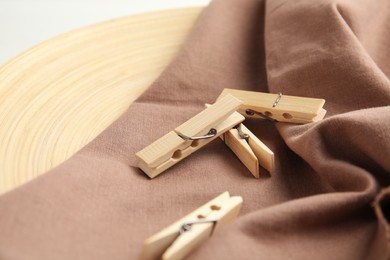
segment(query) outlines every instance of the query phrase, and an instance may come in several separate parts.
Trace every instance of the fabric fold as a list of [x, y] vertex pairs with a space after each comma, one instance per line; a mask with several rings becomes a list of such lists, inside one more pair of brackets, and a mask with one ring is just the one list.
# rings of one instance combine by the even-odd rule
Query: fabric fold
[[[146, 92], [115, 122], [93, 141], [63, 164], [29, 183], [0, 196], [0, 259], [136, 259], [145, 239], [226, 190], [245, 199], [241, 214], [235, 222], [197, 249], [189, 259], [388, 259], [390, 255], [388, 240], [389, 232], [384, 210], [388, 207], [388, 189], [379, 195], [379, 189], [390, 185], [390, 164], [387, 158], [390, 153], [389, 122], [390, 87], [388, 77], [390, 66], [388, 52], [390, 27], [386, 26], [390, 13], [387, 1], [299, 1], [215, 0], [206, 8], [178, 55]], [[202, 110], [205, 103], [213, 103], [224, 87], [326, 99], [327, 116], [323, 121], [305, 125], [291, 125], [287, 124], [265, 125], [254, 119], [245, 120], [245, 125], [275, 152], [276, 160], [275, 171], [269, 176], [263, 171], [260, 180], [254, 179], [232, 152], [218, 139], [151, 181], [138, 169], [134, 154]]]

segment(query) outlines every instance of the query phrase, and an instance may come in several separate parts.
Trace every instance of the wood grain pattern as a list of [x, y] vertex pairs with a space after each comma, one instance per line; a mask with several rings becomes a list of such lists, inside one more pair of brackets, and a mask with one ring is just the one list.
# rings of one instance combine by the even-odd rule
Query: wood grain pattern
[[241, 124], [241, 128], [243, 132], [244, 133], [248, 135], [248, 143], [254, 153], [258, 159], [259, 160], [259, 164], [264, 168], [270, 173], [272, 174], [274, 167], [274, 154], [272, 150], [267, 146], [255, 135], [248, 129], [245, 125]]
[[195, 136], [201, 134], [206, 134], [201, 131], [207, 130], [206, 132], [212, 127], [220, 123], [230, 116], [234, 112], [239, 108], [242, 103], [242, 101], [238, 99], [231, 95], [226, 95], [217, 101], [212, 105], [208, 107], [204, 110], [187, 121], [175, 129], [176, 132], [184, 134], [188, 136]]
[[[225, 192], [220, 195], [181, 219], [162, 230], [146, 240], [142, 249], [141, 256], [141, 260], [168, 259], [182, 259], [210, 236], [213, 232], [217, 232], [223, 228], [237, 217], [241, 208], [243, 201], [241, 197], [237, 196], [230, 197], [229, 192]], [[215, 219], [219, 221], [216, 224], [208, 223], [197, 224], [192, 226], [190, 231], [186, 232], [179, 236], [179, 230], [184, 223], [203, 219]]]
[[255, 178], [259, 178], [259, 164], [258, 159], [254, 153], [246, 140], [240, 137], [237, 129], [232, 129], [228, 131], [228, 132], [224, 134], [224, 141], [227, 146], [232, 150], [244, 165], [245, 165]]
[[280, 122], [303, 124], [308, 123], [315, 122], [319, 120], [322, 120], [326, 113], [326, 110], [322, 108], [325, 103], [324, 99], [283, 95], [275, 107], [272, 106], [278, 98], [277, 94], [266, 93], [250, 91], [247, 91], [225, 88], [219, 98], [221, 98], [228, 94], [232, 95], [243, 101], [243, 104], [238, 111], [246, 117], [260, 117], [257, 115], [249, 115], [245, 112], [248, 108], [262, 113]]
[[0, 67], [0, 194], [24, 183], [49, 170], [67, 159], [82, 147], [93, 139], [121, 115], [134, 100], [152, 83], [173, 57], [192, 28], [202, 8], [188, 8], [182, 9], [163, 11], [115, 19], [70, 32], [45, 42], [21, 54]]
[[[190, 155], [223, 134], [236, 125], [242, 122], [246, 118], [234, 111], [243, 103], [229, 94], [193, 117], [172, 131], [157, 140], [140, 151], [136, 153], [139, 162], [138, 166], [151, 178], [153, 178]], [[197, 135], [205, 135], [211, 128], [217, 129], [217, 134], [211, 138], [191, 141], [182, 139], [178, 134], [183, 132], [190, 136]]]
[[139, 159], [144, 161], [148, 166], [153, 168], [168, 160], [177, 149], [183, 150], [192, 144], [190, 143], [192, 142], [184, 140], [177, 135], [180, 133], [190, 137], [195, 136], [204, 135], [213, 127], [215, 128], [218, 124], [230, 116], [242, 103], [241, 101], [230, 95], [226, 95], [213, 105], [205, 109], [176, 128], [171, 132], [165, 135], [143, 149], [136, 154]]
[[[269, 173], [272, 173], [274, 166], [274, 153], [255, 135], [243, 124], [239, 124], [243, 133], [247, 135], [246, 139], [241, 138], [237, 129], [232, 129], [220, 137], [225, 143], [236, 155], [252, 174], [256, 178], [260, 178], [259, 171], [259, 165], [266, 169]], [[237, 111], [233, 114], [239, 114]]]

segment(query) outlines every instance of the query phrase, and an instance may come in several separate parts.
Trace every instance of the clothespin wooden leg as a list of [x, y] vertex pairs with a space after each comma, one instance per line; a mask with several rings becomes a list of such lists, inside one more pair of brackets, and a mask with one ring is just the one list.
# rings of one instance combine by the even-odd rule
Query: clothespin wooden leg
[[[260, 140], [247, 128], [241, 123], [240, 126], [242, 133], [241, 135], [240, 134], [238, 129], [232, 129], [225, 133], [221, 138], [225, 143], [236, 155], [248, 169], [252, 174], [255, 178], [259, 178], [259, 164], [269, 172], [272, 173], [274, 166], [274, 153]], [[247, 135], [245, 137], [241, 136], [242, 135], [243, 134]]]
[[231, 149], [252, 174], [255, 178], [259, 178], [259, 161], [246, 140], [241, 138], [239, 134], [237, 129], [232, 129], [225, 133], [224, 136], [224, 141], [227, 146]]
[[147, 260], [164, 259], [166, 260], [181, 259], [186, 256], [209, 237], [220, 230], [235, 219], [239, 213], [243, 201], [241, 197], [237, 196], [230, 197], [229, 192], [225, 192], [188, 215], [146, 240], [142, 249], [140, 260]]
[[[259, 165], [266, 169], [270, 173], [272, 173], [274, 166], [274, 153], [260, 140], [242, 123], [240, 123], [233, 128], [226, 132], [222, 135], [220, 137], [225, 143], [236, 155], [239, 158], [252, 174], [255, 178], [259, 178]], [[241, 115], [237, 112], [234, 112], [231, 116], [236, 116]], [[212, 106], [209, 104], [205, 104], [206, 107]], [[240, 128], [241, 133], [238, 132]], [[245, 137], [242, 135], [246, 135]]]

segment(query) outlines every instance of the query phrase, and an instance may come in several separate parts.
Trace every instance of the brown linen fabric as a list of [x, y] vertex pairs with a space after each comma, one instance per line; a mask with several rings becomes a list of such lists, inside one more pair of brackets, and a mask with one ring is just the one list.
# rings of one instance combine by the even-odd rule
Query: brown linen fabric
[[[242, 212], [237, 220], [191, 254], [190, 259], [384, 259], [390, 258], [388, 217], [390, 206], [390, 189], [384, 189], [390, 182], [390, 86], [390, 2], [386, 0], [368, 1], [315, 1], [307, 0], [295, 1], [216, 0], [204, 11], [195, 28], [177, 57], [145, 94], [132, 105], [126, 113], [95, 140], [62, 165], [31, 182], [0, 197], [0, 259], [136, 259], [145, 239], [224, 191], [244, 197]], [[276, 170], [270, 177], [264, 171], [260, 180], [255, 179], [228, 148], [218, 139], [153, 180], [149, 180], [136, 166], [135, 153], [203, 109], [204, 103], [212, 103], [225, 87], [311, 97], [325, 98], [328, 113], [324, 121], [305, 125], [294, 125], [279, 123], [275, 126], [262, 124], [255, 120], [247, 120], [246, 125], [276, 153]]]

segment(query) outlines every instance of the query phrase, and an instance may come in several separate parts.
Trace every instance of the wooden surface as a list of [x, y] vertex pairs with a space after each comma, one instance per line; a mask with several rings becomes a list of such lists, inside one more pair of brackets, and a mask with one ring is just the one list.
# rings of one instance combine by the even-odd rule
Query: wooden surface
[[202, 8], [185, 8], [151, 13], [121, 18], [94, 25], [68, 33], [47, 41], [27, 51], [0, 67], [0, 194], [24, 183], [47, 171], [64, 161], [99, 134], [126, 110], [129, 105], [146, 89], [172, 59], [193, 26]]

